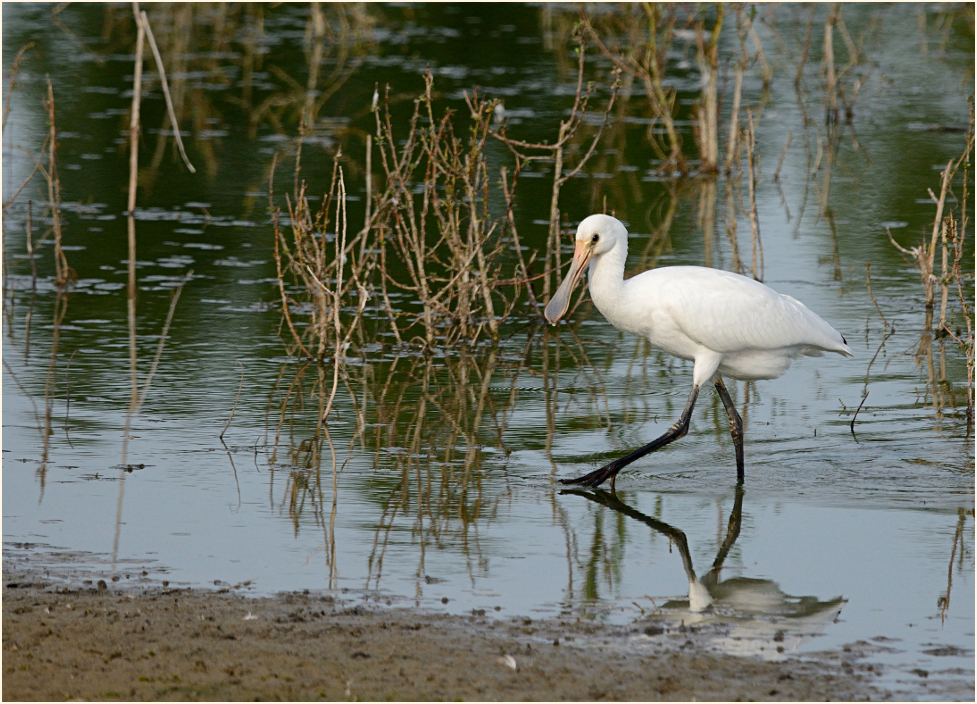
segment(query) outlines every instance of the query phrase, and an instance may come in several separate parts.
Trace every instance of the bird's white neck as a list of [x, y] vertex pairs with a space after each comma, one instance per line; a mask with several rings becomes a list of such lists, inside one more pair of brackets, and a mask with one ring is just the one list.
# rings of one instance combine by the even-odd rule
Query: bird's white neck
[[592, 260], [589, 267], [589, 288], [592, 300], [598, 309], [613, 325], [618, 326], [618, 312], [624, 312], [621, 307], [624, 303], [624, 270], [628, 252], [626, 240], [620, 240], [613, 249], [600, 255]]

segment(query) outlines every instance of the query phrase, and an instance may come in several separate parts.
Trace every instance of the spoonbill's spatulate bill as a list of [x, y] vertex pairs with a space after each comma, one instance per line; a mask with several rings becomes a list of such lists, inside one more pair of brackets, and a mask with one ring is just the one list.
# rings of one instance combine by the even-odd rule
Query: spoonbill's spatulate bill
[[797, 356], [820, 356], [824, 351], [853, 356], [843, 336], [802, 303], [749, 278], [722, 270], [691, 266], [667, 267], [646, 271], [627, 280], [623, 278], [628, 249], [626, 228], [618, 219], [600, 213], [587, 217], [579, 224], [575, 239], [575, 251], [567, 276], [545, 308], [545, 318], [554, 325], [568, 310], [571, 292], [588, 265], [591, 300], [608, 321], [618, 329], [645, 337], [651, 344], [679, 358], [694, 362], [692, 391], [679, 420], [660, 437], [593, 472], [562, 483], [595, 487], [610, 478], [613, 491], [616, 474], [631, 462], [686, 435], [700, 387], [713, 382], [728, 414], [735, 448], [738, 482], [744, 479], [743, 438], [742, 423], [721, 377], [747, 380], [772, 379], [780, 376]]

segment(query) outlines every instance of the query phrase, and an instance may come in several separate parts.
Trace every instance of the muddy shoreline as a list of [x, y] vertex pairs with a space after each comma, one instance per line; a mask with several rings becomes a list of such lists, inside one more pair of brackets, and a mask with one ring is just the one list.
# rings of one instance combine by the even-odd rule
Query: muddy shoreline
[[375, 609], [338, 601], [331, 596], [301, 593], [257, 598], [197, 589], [122, 589], [103, 583], [92, 588], [74, 589], [6, 572], [3, 591], [3, 700], [507, 700], [846, 700], [887, 698], [870, 684], [875, 673], [854, 656], [769, 662], [699, 651], [693, 644], [652, 654], [623, 648], [629, 629], [561, 619], [494, 618], [478, 612], [468, 616], [450, 616], [409, 609]]

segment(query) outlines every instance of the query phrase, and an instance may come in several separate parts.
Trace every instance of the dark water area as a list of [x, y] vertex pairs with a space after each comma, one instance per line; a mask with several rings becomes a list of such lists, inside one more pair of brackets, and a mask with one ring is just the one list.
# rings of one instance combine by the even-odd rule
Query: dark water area
[[[528, 142], [552, 141], [575, 103], [577, 6], [517, 4], [323, 5], [323, 31], [309, 5], [147, 5], [194, 174], [177, 155], [154, 61], [144, 63], [136, 227], [135, 347], [129, 338], [127, 200], [135, 28], [130, 6], [3, 4], [4, 93], [25, 43], [3, 130], [3, 191], [6, 204], [33, 170], [47, 135], [46, 75], [54, 90], [64, 251], [78, 278], [65, 290], [57, 288], [47, 182], [39, 172], [4, 211], [3, 420], [4, 558], [79, 582], [108, 578], [183, 586], [236, 585], [256, 595], [300, 588], [361, 594], [364, 599], [462, 613], [565, 615], [636, 626], [635, 648], [653, 646], [656, 632], [695, 624], [706, 648], [774, 658], [867, 643], [865, 657], [882, 665], [879, 685], [916, 699], [974, 690], [974, 439], [967, 413], [968, 357], [951, 335], [939, 335], [914, 263], [888, 240], [910, 248], [930, 239], [942, 169], [965, 151], [974, 79], [973, 8], [930, 5], [844, 5], [844, 27], [860, 54], [854, 62], [840, 29], [833, 38], [843, 104], [838, 123], [827, 121], [822, 38], [830, 5], [758, 7], [754, 24], [773, 78], [765, 89], [755, 43], [746, 35], [742, 102], [756, 122], [758, 252], [752, 241], [746, 181], [702, 173], [695, 137], [702, 77], [693, 29], [679, 27], [667, 52], [665, 86], [676, 89], [676, 121], [688, 174], [664, 167], [650, 140], [664, 138], [639, 80], [624, 82], [594, 155], [560, 193], [565, 264], [576, 224], [592, 212], [614, 212], [630, 229], [629, 275], [655, 266], [702, 265], [747, 273], [806, 303], [846, 337], [856, 357], [801, 358], [780, 380], [728, 384], [746, 425], [746, 484], [738, 491], [725, 410], [712, 392], [702, 394], [687, 437], [622, 472], [617, 495], [564, 493], [558, 480], [580, 475], [662, 433], [679, 416], [691, 384], [691, 366], [613, 329], [587, 301], [560, 327], [547, 327], [524, 295], [493, 339], [426, 352], [379, 337], [347, 351], [327, 429], [337, 465], [316, 419], [333, 379], [332, 351], [321, 364], [292, 356], [276, 275], [273, 214], [293, 191], [303, 108], [307, 117], [298, 176], [319, 204], [341, 149], [352, 230], [365, 222], [367, 135], [376, 137], [373, 92], [386, 93], [395, 134], [403, 136], [430, 69], [437, 117], [453, 109], [456, 134], [467, 135], [466, 93], [503, 101], [507, 135]], [[553, 162], [534, 161], [520, 175], [513, 215], [526, 253], [546, 249]], [[567, 154], [572, 168], [598, 131], [611, 90], [613, 64], [590, 43], [584, 73], [594, 86], [590, 112]], [[725, 159], [739, 41], [735, 11], [729, 7], [719, 45], [719, 159]], [[505, 216], [498, 169], [513, 166], [505, 144], [486, 141], [491, 218]], [[958, 172], [945, 209], [973, 217], [973, 173]], [[962, 298], [973, 308], [973, 224], [964, 229]], [[965, 339], [968, 324], [954, 283], [948, 297], [948, 328]], [[620, 8], [600, 4], [584, 11], [596, 27], [610, 26]], [[32, 279], [25, 229], [30, 201], [38, 278]], [[134, 348], [141, 407], [132, 415]], [[509, 242], [501, 276], [518, 275]], [[373, 142], [374, 184], [384, 182]], [[178, 288], [164, 345], [160, 338]], [[405, 293], [394, 304], [417, 310]], [[713, 603], [698, 609], [702, 588]]]

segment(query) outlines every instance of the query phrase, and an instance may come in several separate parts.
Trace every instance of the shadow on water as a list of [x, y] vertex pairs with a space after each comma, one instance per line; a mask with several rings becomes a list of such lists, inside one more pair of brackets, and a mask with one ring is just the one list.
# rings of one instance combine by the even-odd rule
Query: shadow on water
[[[700, 576], [696, 575], [686, 534], [674, 526], [645, 514], [624, 503], [617, 495], [603, 490], [562, 490], [561, 495], [579, 496], [646, 525], [669, 539], [679, 552], [689, 585], [687, 599], [669, 600], [659, 605], [652, 601], [654, 608], [648, 613], [641, 607], [642, 615], [636, 622], [646, 636], [680, 636], [694, 638], [698, 644], [712, 646], [731, 653], [776, 658], [789, 651], [794, 651], [825, 631], [839, 616], [847, 600], [839, 597], [824, 601], [812, 596], [796, 597], [785, 594], [773, 580], [739, 577], [720, 579], [725, 559], [739, 536], [742, 519], [744, 490], [738, 485], [726, 532], [710, 569]], [[601, 554], [597, 531], [592, 558], [595, 563], [608, 557]], [[593, 592], [588, 598], [598, 598]]]

